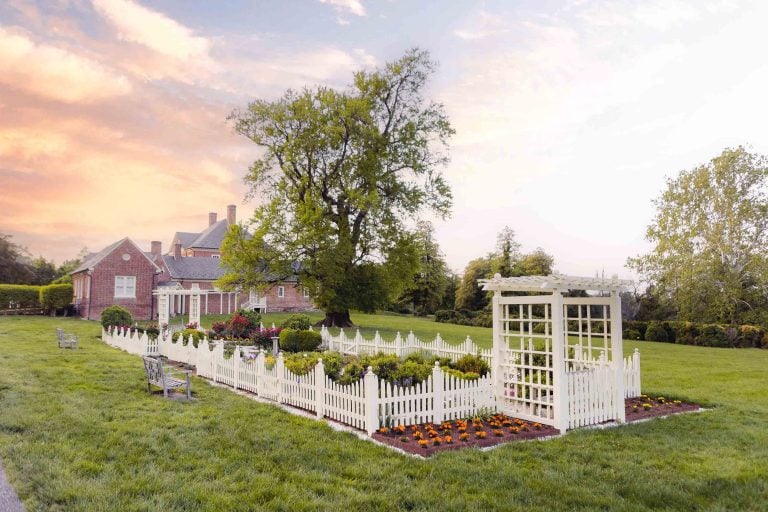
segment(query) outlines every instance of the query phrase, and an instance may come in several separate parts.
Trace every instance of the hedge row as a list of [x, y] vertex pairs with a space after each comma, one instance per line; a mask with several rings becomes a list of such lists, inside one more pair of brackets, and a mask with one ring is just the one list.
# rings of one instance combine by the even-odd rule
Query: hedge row
[[624, 328], [623, 337], [628, 340], [639, 340], [665, 342], [680, 344], [717, 347], [760, 348], [768, 348], [768, 332], [762, 327], [748, 325], [736, 326], [727, 326], [715, 324], [701, 324], [689, 322], [671, 321], [660, 322], [656, 321], [647, 322], [641, 321], [626, 321], [622, 323]]
[[41, 286], [0, 284], [0, 309], [17, 309], [40, 308], [47, 312], [51, 312], [68, 306], [72, 303], [73, 295], [73, 286], [70, 284], [56, 284]]
[[40, 286], [7, 284], [0, 284], [0, 309], [13, 309], [40, 308]]
[[451, 323], [455, 324], [492, 328], [492, 316], [490, 312], [480, 311], [481, 312], [463, 309], [457, 310], [439, 310], [435, 312], [435, 321], [443, 323]]

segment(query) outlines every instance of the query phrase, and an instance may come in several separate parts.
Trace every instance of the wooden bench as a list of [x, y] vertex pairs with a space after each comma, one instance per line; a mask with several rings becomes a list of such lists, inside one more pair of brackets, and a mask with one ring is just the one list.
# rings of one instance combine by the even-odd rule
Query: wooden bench
[[[148, 392], [151, 392], [151, 384], [163, 389], [164, 397], [168, 398], [168, 391], [186, 386], [186, 396], [188, 400], [191, 399], [190, 379], [191, 371], [183, 371], [181, 370], [173, 371], [163, 366], [161, 360], [151, 357], [143, 357], [147, 380], [147, 384]], [[185, 380], [174, 377], [174, 375], [187, 375]]]
[[71, 348], [78, 349], [79, 347], [78, 335], [65, 333], [62, 328], [56, 328], [56, 332], [58, 343], [58, 348]]

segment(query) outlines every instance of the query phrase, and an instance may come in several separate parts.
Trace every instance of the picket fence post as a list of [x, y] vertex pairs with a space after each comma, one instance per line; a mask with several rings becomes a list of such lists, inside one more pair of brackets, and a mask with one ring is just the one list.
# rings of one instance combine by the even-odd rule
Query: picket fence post
[[256, 360], [256, 395], [260, 396], [265, 376], [265, 354], [264, 350], [259, 350]]
[[402, 351], [403, 341], [400, 332], [397, 332], [394, 342], [395, 344], [395, 354], [399, 357], [403, 356], [402, 355]]
[[314, 370], [315, 372], [315, 404], [316, 414], [318, 418], [323, 418], [324, 414], [325, 392], [326, 380], [323, 361], [320, 357]]
[[234, 374], [233, 377], [233, 387], [236, 391], [239, 387], [239, 379], [241, 360], [241, 347], [238, 345], [236, 345], [232, 357], [234, 358], [233, 363]]
[[213, 352], [212, 363], [212, 376], [214, 382], [218, 382], [218, 376], [219, 362], [223, 357], [223, 342], [217, 342]]
[[277, 403], [283, 403], [283, 390], [284, 372], [285, 368], [284, 363], [284, 357], [282, 352], [280, 352], [277, 357], [275, 367], [275, 371], [277, 378], [277, 395], [276, 399]]
[[444, 408], [445, 386], [445, 382], [442, 369], [441, 370], [439, 361], [435, 361], [435, 365], [432, 371], [433, 403], [433, 423], [437, 424], [443, 422], [445, 418]]
[[374, 374], [371, 366], [368, 366], [367, 371], [364, 377], [365, 420], [366, 431], [368, 435], [372, 435], [379, 427], [378, 404], [378, 377]]

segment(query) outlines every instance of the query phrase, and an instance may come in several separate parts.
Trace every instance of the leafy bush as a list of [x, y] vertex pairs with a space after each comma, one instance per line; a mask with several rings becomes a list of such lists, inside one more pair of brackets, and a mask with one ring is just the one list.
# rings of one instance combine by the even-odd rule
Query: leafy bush
[[239, 309], [235, 314], [239, 315], [246, 318], [249, 322], [250, 326], [255, 328], [261, 326], [261, 318], [262, 320], [261, 314], [253, 310], [249, 310]]
[[199, 343], [204, 337], [204, 333], [196, 329], [185, 329], [174, 335], [173, 340], [178, 342], [178, 338], [180, 334], [183, 336], [182, 344], [186, 346], [189, 342], [190, 336], [191, 336], [193, 343], [194, 347], [197, 347]]
[[444, 371], [448, 374], [456, 377], [463, 380], [475, 380], [481, 377], [478, 373], [470, 372], [463, 372], [457, 369], [449, 368], [445, 368]]
[[640, 340], [646, 339], [645, 336], [648, 325], [648, 322], [635, 320], [630, 321], [623, 321], [623, 325], [624, 329], [630, 329], [638, 331], [640, 335]]
[[285, 351], [290, 352], [312, 351], [317, 349], [320, 345], [322, 341], [320, 333], [314, 331], [289, 329], [283, 329], [280, 333], [280, 348]]
[[458, 317], [456, 311], [450, 310], [437, 310], [435, 313], [435, 321], [443, 323], [450, 323]]
[[40, 308], [40, 287], [36, 286], [7, 284], [0, 284], [0, 309]]
[[252, 325], [248, 317], [238, 312], [232, 315], [227, 321], [227, 329], [226, 331], [227, 335], [233, 338], [245, 338], [249, 337], [251, 331], [259, 325]]
[[758, 327], [746, 325], [743, 325], [738, 328], [735, 345], [738, 347], [747, 347], [762, 348], [762, 342], [765, 336], [765, 331]]
[[432, 373], [432, 367], [425, 364], [420, 364], [414, 361], [405, 361], [395, 366], [394, 370], [388, 378], [382, 377], [383, 379], [392, 381], [402, 386], [410, 386], [427, 380]]
[[710, 347], [727, 347], [732, 346], [729, 340], [725, 329], [721, 326], [713, 324], [701, 325], [701, 332], [696, 339], [697, 344], [700, 345]]
[[669, 341], [669, 337], [666, 328], [665, 330], [659, 322], [650, 322], [647, 328], [645, 335], [645, 339], [648, 341], [667, 342]]
[[490, 365], [478, 355], [467, 354], [455, 362], [452, 367], [465, 373], [476, 373], [483, 377], [490, 372]]
[[641, 338], [640, 332], [634, 329], [625, 329], [623, 332], [623, 339], [628, 340], [640, 340]]
[[691, 345], [696, 344], [696, 340], [700, 333], [700, 325], [690, 322], [668, 322], [674, 332], [675, 336], [674, 337], [675, 343]]
[[72, 284], [53, 284], [40, 287], [39, 293], [40, 297], [40, 303], [45, 313], [55, 313], [57, 309], [65, 308], [72, 303], [73, 295], [73, 288]]
[[311, 321], [309, 316], [305, 314], [291, 314], [281, 325], [281, 327], [296, 330], [308, 330], [311, 325]]
[[104, 328], [125, 326], [129, 326], [133, 324], [133, 320], [132, 316], [128, 310], [117, 305], [113, 305], [103, 310], [101, 316], [101, 323]]
[[272, 338], [279, 337], [283, 329], [278, 327], [279, 328], [256, 329], [251, 332], [250, 338], [253, 342], [253, 344], [268, 350], [272, 350]]

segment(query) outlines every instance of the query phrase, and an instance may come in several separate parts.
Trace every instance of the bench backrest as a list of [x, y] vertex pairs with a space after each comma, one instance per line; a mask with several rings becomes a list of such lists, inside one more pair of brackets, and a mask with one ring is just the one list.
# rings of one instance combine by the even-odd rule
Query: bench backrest
[[63, 329], [60, 328], [56, 328], [56, 332], [57, 338], [59, 341], [62, 341], [64, 337], [64, 333]]
[[145, 369], [147, 376], [147, 380], [151, 383], [157, 384], [159, 386], [163, 386], [164, 379], [163, 368], [161, 361], [157, 359], [150, 357], [143, 357]]

